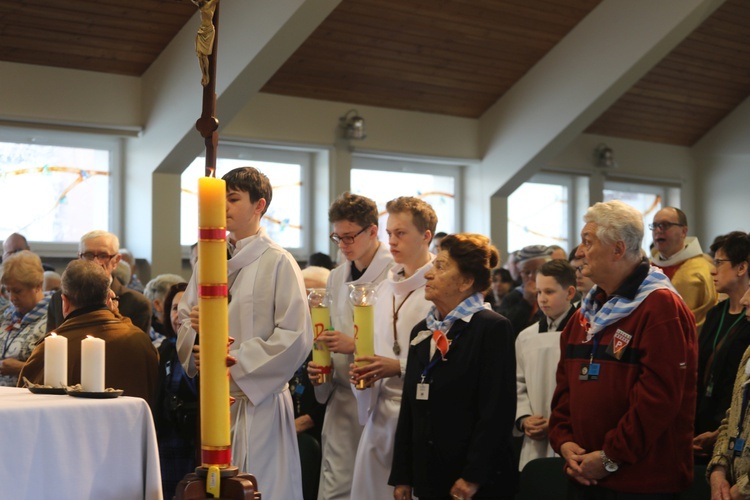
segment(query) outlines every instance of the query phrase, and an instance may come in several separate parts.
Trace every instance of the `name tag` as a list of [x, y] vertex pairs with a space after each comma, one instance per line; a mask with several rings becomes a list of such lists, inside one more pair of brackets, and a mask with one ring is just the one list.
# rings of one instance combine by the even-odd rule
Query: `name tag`
[[429, 394], [429, 384], [422, 383], [418, 383], [417, 386], [416, 399], [425, 401], [428, 400]]

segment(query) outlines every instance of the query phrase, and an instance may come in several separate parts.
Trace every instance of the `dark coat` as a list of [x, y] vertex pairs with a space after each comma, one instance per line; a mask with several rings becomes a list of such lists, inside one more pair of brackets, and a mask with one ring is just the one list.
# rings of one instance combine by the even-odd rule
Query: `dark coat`
[[[425, 379], [429, 382], [429, 400], [416, 400], [417, 385], [425, 368], [429, 364], [430, 339], [409, 348], [400, 414], [396, 433], [394, 455], [389, 485], [412, 485], [416, 496], [428, 498], [446, 498], [454, 482], [459, 478], [481, 485], [474, 498], [513, 498], [517, 477], [517, 469], [511, 447], [511, 436], [516, 410], [516, 388], [514, 336], [508, 319], [488, 310], [484, 310], [473, 315], [469, 323], [457, 321], [448, 333], [448, 339], [454, 339], [444, 362], [438, 360]], [[423, 321], [412, 330], [412, 339], [427, 327]]]

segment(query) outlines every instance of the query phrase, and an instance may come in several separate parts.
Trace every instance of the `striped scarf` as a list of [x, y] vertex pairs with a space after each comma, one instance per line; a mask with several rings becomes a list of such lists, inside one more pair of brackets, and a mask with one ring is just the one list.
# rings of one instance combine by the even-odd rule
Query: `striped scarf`
[[11, 303], [4, 313], [4, 316], [7, 322], [16, 328], [22, 330], [29, 325], [34, 323], [46, 315], [51, 297], [55, 293], [50, 291], [48, 292], [44, 292], [43, 298], [28, 312], [22, 316]]
[[671, 282], [657, 267], [650, 266], [647, 275], [640, 285], [636, 294], [632, 300], [618, 295], [612, 295], [601, 307], [595, 298], [601, 292], [598, 286], [591, 289], [583, 300], [581, 307], [583, 327], [587, 329], [586, 342], [590, 341], [596, 334], [608, 326], [628, 316], [653, 292], [660, 289], [667, 289], [678, 295]]
[[449, 349], [449, 342], [446, 335], [456, 321], [468, 317], [481, 310], [490, 308], [489, 304], [484, 302], [484, 295], [480, 293], [475, 293], [465, 299], [457, 306], [441, 321], [437, 319], [438, 313], [437, 308], [434, 304], [429, 311], [426, 318], [426, 324], [429, 330], [433, 332], [433, 338], [444, 359]]

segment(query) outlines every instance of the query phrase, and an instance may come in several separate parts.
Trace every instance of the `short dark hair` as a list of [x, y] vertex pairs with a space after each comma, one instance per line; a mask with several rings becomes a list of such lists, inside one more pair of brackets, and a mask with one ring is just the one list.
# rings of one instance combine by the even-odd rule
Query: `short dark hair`
[[307, 262], [307, 266], [313, 266], [322, 267], [331, 270], [335, 267], [330, 256], [324, 253], [320, 252], [316, 252], [311, 254]]
[[676, 213], [678, 221], [679, 224], [683, 226], [688, 226], [688, 222], [686, 214], [680, 209], [676, 207], [672, 207], [670, 206], [665, 208], [673, 209]]
[[331, 205], [328, 212], [329, 223], [333, 223], [346, 220], [365, 228], [373, 225], [378, 227], [378, 211], [376, 203], [372, 200], [366, 197], [348, 192], [343, 192]]
[[88, 306], [105, 304], [108, 297], [110, 285], [110, 278], [103, 268], [94, 262], [81, 259], [77, 259], [70, 262], [63, 273], [61, 279], [61, 293], [66, 296], [71, 305], [76, 309]]
[[563, 288], [574, 287], [576, 286], [576, 277], [575, 270], [570, 263], [562, 259], [556, 259], [543, 263], [537, 270], [537, 274], [549, 277], [553, 277]]
[[265, 214], [271, 203], [272, 197], [272, 186], [267, 176], [255, 168], [247, 166], [234, 169], [224, 175], [222, 179], [226, 181], [227, 186], [227, 190], [233, 190], [247, 192], [252, 203], [255, 203], [262, 198], [266, 200], [266, 205], [261, 215]]
[[491, 243], [489, 238], [483, 235], [470, 233], [449, 234], [441, 240], [440, 249], [448, 252], [451, 259], [456, 262], [461, 275], [474, 280], [473, 288], [475, 292], [487, 293], [491, 285], [491, 269], [496, 267], [500, 260], [498, 251]]
[[171, 286], [168, 291], [164, 301], [164, 312], [163, 331], [167, 339], [177, 337], [177, 332], [174, 332], [171, 321], [171, 310], [175, 297], [178, 292], [185, 292], [188, 283], [182, 282]]
[[386, 209], [389, 214], [394, 213], [411, 213], [413, 223], [418, 230], [422, 232], [430, 231], [432, 237], [434, 237], [437, 220], [437, 216], [432, 206], [423, 200], [415, 197], [399, 197], [386, 203]]
[[741, 263], [750, 261], [750, 235], [741, 231], [736, 231], [716, 237], [710, 247], [713, 256], [718, 250], [722, 249], [731, 263], [733, 267]]
[[492, 269], [491, 276], [493, 282], [498, 275], [500, 280], [500, 281], [504, 283], [509, 283], [514, 284], [514, 281], [510, 273], [510, 271], [504, 268], [499, 267]]

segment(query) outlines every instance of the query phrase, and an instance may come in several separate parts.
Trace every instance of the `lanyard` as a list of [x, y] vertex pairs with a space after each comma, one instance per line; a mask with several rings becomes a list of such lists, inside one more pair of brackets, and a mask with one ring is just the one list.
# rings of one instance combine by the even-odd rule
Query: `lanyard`
[[[21, 321], [19, 321], [10, 325], [5, 329], [7, 334], [6, 338], [5, 338], [3, 351], [0, 359], [6, 359], [8, 350], [12, 344], [20, 334], [22, 330], [21, 327]], [[11, 338], [11, 331], [16, 329], [16, 333]]]
[[592, 350], [590, 356], [590, 365], [593, 364], [599, 344], [601, 331], [593, 335]]
[[[713, 351], [715, 351], [718, 339], [721, 333], [726, 313], [728, 312], [729, 306], [729, 300], [726, 300], [726, 305], [722, 313], [721, 319], [716, 333], [714, 338], [713, 345]], [[739, 316], [731, 326], [727, 330], [725, 336], [728, 336], [730, 331], [744, 318], [745, 307], [741, 311]]]

